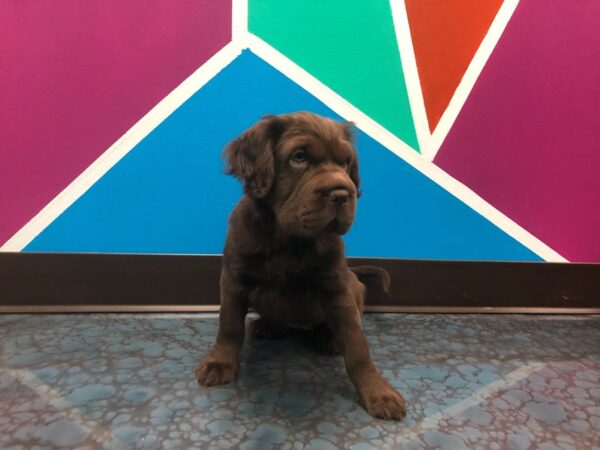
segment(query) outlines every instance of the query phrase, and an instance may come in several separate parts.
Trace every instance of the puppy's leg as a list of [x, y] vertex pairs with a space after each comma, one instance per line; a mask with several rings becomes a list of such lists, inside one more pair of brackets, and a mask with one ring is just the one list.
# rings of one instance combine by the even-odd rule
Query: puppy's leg
[[316, 326], [312, 331], [312, 338], [314, 342], [314, 346], [317, 352], [328, 355], [340, 355], [340, 347], [336, 341], [332, 332], [330, 328], [324, 323], [323, 323]]
[[226, 384], [234, 380], [239, 370], [239, 364], [238, 355], [244, 340], [245, 328], [245, 318], [248, 308], [247, 298], [240, 292], [235, 292], [228, 288], [222, 279], [221, 286], [221, 301], [218, 333], [214, 347], [208, 355], [198, 365], [196, 371], [196, 378], [199, 384], [209, 386]]
[[362, 329], [361, 316], [351, 292], [344, 296], [336, 300], [332, 306], [328, 319], [328, 323], [341, 345], [347, 371], [359, 395], [361, 403], [369, 414], [375, 417], [388, 420], [401, 420], [406, 414], [405, 400], [383, 377], [375, 367], [371, 359], [366, 338]]

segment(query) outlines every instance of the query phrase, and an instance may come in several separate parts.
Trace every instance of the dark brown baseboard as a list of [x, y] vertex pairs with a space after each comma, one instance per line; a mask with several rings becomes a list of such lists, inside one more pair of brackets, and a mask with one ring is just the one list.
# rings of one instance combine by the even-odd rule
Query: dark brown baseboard
[[[159, 311], [163, 312], [218, 311], [218, 286], [221, 256], [186, 255], [35, 253], [0, 253], [0, 312], [114, 312]], [[367, 310], [398, 312], [458, 312], [585, 313], [600, 313], [600, 264], [455, 261], [350, 258], [350, 266], [375, 265], [385, 268], [392, 278], [391, 295], [371, 295], [367, 303]]]

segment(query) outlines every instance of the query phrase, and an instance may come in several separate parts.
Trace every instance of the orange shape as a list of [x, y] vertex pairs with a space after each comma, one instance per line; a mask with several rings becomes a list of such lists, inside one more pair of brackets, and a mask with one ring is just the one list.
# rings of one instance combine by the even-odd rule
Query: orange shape
[[430, 130], [434, 130], [451, 99], [476, 51], [484, 38], [502, 3], [502, 0], [405, 0], [415, 54]]

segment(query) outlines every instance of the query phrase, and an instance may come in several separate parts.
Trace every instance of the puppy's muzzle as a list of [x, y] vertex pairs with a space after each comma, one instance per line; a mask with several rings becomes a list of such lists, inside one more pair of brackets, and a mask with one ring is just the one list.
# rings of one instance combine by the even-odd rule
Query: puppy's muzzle
[[326, 203], [330, 206], [326, 208], [333, 217], [325, 226], [324, 231], [330, 233], [343, 234], [347, 232], [353, 221], [354, 213], [354, 202], [356, 195], [356, 191], [351, 186], [341, 185], [336, 185], [335, 187], [321, 191]]
[[327, 196], [328, 201], [337, 207], [341, 207], [348, 202], [351, 194], [348, 189], [344, 188], [337, 188], [328, 192], [326, 196]]

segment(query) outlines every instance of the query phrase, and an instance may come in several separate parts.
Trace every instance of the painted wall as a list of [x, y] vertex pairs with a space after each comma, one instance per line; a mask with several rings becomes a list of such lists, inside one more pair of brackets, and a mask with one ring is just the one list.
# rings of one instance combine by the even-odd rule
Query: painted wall
[[228, 214], [242, 191], [235, 180], [222, 174], [221, 151], [225, 144], [265, 114], [306, 110], [356, 123], [363, 187], [356, 224], [346, 238], [348, 253], [354, 256], [448, 259], [582, 261], [600, 261], [600, 188], [599, 115], [600, 93], [600, 28], [594, 25], [600, 6], [596, 1], [484, 0], [370, 0], [305, 0], [163, 1], [14, 2], [9, 0], [0, 16], [0, 116], [0, 242], [6, 251], [59, 251], [217, 254], [222, 251]]

